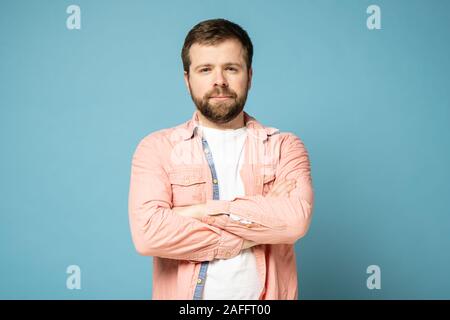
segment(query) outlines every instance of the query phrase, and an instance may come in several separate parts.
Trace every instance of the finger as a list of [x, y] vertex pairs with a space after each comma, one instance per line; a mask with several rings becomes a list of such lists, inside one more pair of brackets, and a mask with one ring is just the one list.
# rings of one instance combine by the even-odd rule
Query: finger
[[292, 182], [292, 180], [284, 180], [284, 181], [277, 183], [276, 184], [276, 185], [271, 188], [270, 193], [272, 195], [278, 195], [286, 186], [290, 186]]
[[283, 186], [284, 184], [285, 186], [286, 182], [280, 182], [282, 183], [278, 183], [269, 190], [268, 195], [269, 196], [274, 196], [278, 195], [279, 192]]
[[289, 192], [295, 188], [295, 182], [292, 182], [288, 184], [284, 184], [278, 191], [278, 196], [286, 196], [290, 193]]
[[288, 192], [295, 188], [295, 180], [288, 180], [279, 184], [276, 189], [271, 192], [271, 196], [279, 196], [283, 195], [284, 196], [288, 194]]
[[284, 181], [277, 183], [276, 184], [276, 185], [271, 188], [271, 192], [272, 190], [275, 194], [276, 193], [287, 185], [290, 185], [292, 182], [292, 180], [284, 180]]

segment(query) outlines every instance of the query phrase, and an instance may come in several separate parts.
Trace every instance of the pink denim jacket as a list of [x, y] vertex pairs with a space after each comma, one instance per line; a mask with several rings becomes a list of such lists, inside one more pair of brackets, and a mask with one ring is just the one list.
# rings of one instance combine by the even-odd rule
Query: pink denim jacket
[[[197, 285], [201, 262], [216, 259], [229, 259], [240, 253], [244, 238], [260, 244], [251, 248], [256, 257], [258, 274], [265, 285], [259, 299], [298, 299], [297, 274], [294, 243], [306, 234], [311, 221], [313, 209], [313, 191], [309, 157], [304, 145], [298, 137], [290, 133], [281, 133], [278, 129], [264, 126], [244, 111], [244, 120], [248, 133], [245, 145], [245, 157], [240, 173], [245, 189], [245, 196], [237, 197], [233, 201], [213, 200], [213, 186], [212, 175], [203, 151], [200, 130], [196, 130], [199, 121], [196, 110], [191, 120], [174, 128], [164, 129], [150, 134], [141, 140], [136, 149], [132, 159], [129, 198], [129, 219], [133, 242], [140, 255], [153, 256], [153, 299], [192, 299]], [[193, 205], [206, 202], [207, 216], [200, 220], [175, 214], [171, 209], [175, 206]], [[287, 179], [296, 179], [296, 188], [289, 193], [289, 197], [265, 197], [274, 184]], [[248, 224], [229, 218], [230, 213], [252, 222]]]

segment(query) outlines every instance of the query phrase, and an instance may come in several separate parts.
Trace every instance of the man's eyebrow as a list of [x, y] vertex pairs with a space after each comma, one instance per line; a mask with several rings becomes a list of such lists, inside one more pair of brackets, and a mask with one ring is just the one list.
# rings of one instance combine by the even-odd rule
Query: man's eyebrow
[[195, 70], [205, 67], [211, 67], [214, 65], [207, 63], [206, 64], [202, 64], [195, 67]]
[[[237, 62], [226, 62], [228, 63], [224, 63], [223, 66], [234, 66], [241, 67], [242, 69], [242, 64]], [[194, 70], [197, 70], [201, 68], [208, 67], [212, 67], [215, 65], [208, 63], [204, 63], [206, 64], [202, 64], [195, 67]]]
[[226, 66], [235, 66], [242, 67], [242, 64], [237, 62], [230, 62], [228, 63], [223, 64]]

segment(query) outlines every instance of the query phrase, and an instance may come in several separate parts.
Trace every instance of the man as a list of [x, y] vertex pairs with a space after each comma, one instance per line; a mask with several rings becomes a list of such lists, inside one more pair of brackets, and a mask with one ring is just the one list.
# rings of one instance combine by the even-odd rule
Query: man
[[176, 127], [157, 131], [144, 138], [137, 147], [132, 160], [129, 200], [129, 214], [132, 237], [137, 251], [142, 255], [154, 257], [153, 299], [297, 299], [298, 293], [294, 243], [307, 233], [313, 210], [313, 193], [308, 154], [301, 140], [291, 133], [282, 133], [277, 129], [264, 126], [243, 111], [252, 78], [252, 63], [253, 47], [247, 32], [236, 24], [222, 18], [200, 22], [187, 35], [182, 51], [185, 81], [196, 108], [191, 120]]

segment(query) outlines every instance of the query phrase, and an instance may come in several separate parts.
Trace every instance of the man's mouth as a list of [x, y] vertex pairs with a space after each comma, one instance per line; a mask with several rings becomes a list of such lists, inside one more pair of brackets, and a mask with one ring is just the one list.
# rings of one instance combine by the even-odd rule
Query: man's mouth
[[231, 96], [211, 96], [210, 99], [227, 99], [232, 98]]

